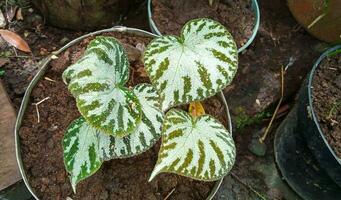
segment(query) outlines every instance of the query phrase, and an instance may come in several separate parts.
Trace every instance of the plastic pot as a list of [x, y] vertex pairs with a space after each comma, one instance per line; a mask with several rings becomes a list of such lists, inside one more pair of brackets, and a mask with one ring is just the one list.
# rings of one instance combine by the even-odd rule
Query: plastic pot
[[[26, 91], [21, 104], [18, 114], [14, 132], [15, 134], [16, 155], [19, 168], [21, 174], [24, 182], [28, 189], [35, 199], [39, 199], [35, 193], [34, 189], [31, 187], [26, 175], [21, 156], [21, 152], [19, 132], [24, 115], [30, 100], [30, 96], [32, 91], [35, 87], [39, 81], [39, 80], [43, 78], [45, 73], [49, 68], [49, 64], [52, 60], [51, 55], [46, 58], [40, 62], [39, 66], [39, 70], [38, 72], [30, 83]], [[57, 56], [70, 47], [80, 42], [84, 39], [91, 36], [98, 35], [108, 32], [119, 32], [138, 36], [147, 37], [159, 37], [152, 33], [138, 29], [119, 26], [108, 29], [106, 29], [87, 34], [73, 40], [67, 44], [59, 50], [52, 54]], [[220, 92], [219, 95], [222, 102], [225, 108], [227, 117], [228, 125], [227, 123], [228, 129], [232, 134], [232, 124], [228, 107], [226, 100], [222, 92]], [[223, 180], [224, 179], [219, 179], [216, 183], [214, 187], [211, 192], [207, 198], [207, 200], [211, 200], [214, 196], [218, 190]]]
[[311, 34], [317, 38], [326, 42], [333, 43], [341, 43], [341, 37], [340, 39], [341, 31], [341, 1], [339, 0], [288, 0], [288, 6], [292, 14], [299, 23]]
[[[255, 21], [252, 34], [246, 43], [240, 48], [238, 50], [239, 53], [243, 51], [252, 43], [255, 38], [259, 28], [260, 22], [260, 12], [257, 0], [250, 0], [251, 2], [251, 7], [255, 15]], [[152, 0], [148, 0], [147, 4], [148, 8], [148, 17], [150, 28], [152, 31], [154, 33], [158, 35], [162, 35], [160, 31], [158, 30], [157, 26], [152, 17], [153, 16], [152, 5]]]
[[299, 92], [298, 101], [290, 113], [277, 130], [274, 143], [275, 157], [277, 164], [284, 178], [293, 189], [303, 198], [309, 200], [341, 200], [341, 161], [336, 155], [330, 146], [323, 133], [318, 121], [314, 110], [311, 90], [315, 72], [321, 62], [327, 55], [336, 50], [341, 49], [341, 44], [324, 52], [316, 62], [312, 70], [307, 78], [304, 82]]
[[49, 24], [57, 27], [75, 30], [93, 30], [100, 27], [112, 27], [113, 23], [120, 21], [128, 12], [130, 7], [134, 6], [135, 1], [131, 0], [128, 1], [124, 0], [113, 0], [109, 1], [103, 0], [84, 0], [80, 1], [60, 0], [35, 0], [31, 3], [42, 13]]

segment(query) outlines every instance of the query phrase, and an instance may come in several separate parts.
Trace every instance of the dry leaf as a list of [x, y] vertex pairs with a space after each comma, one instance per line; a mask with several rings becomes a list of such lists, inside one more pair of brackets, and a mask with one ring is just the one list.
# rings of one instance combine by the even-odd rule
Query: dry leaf
[[31, 52], [30, 48], [26, 42], [26, 41], [21, 38], [20, 36], [13, 32], [6, 30], [2, 30], [4, 29], [0, 30], [0, 37], [1, 35], [3, 39], [13, 46], [22, 51], [27, 52]]
[[190, 114], [194, 117], [197, 117], [205, 114], [205, 111], [203, 105], [199, 102], [191, 102], [189, 106], [189, 110], [188, 110]]
[[123, 44], [124, 47], [127, 53], [129, 61], [130, 62], [136, 61], [140, 59], [141, 55], [140, 49], [139, 51], [136, 47], [135, 47], [131, 45], [127, 44]]
[[148, 77], [148, 74], [146, 72], [144, 67], [139, 67], [136, 71], [139, 73], [141, 77]]
[[24, 19], [22, 14], [22, 10], [20, 7], [16, 13], [16, 19], [19, 20], [23, 20]]
[[8, 22], [11, 22], [16, 14], [16, 12], [18, 8], [17, 6], [10, 6], [6, 11], [6, 15]]
[[5, 27], [7, 23], [6, 22], [5, 18], [1, 10], [0, 11], [0, 28], [1, 28]]

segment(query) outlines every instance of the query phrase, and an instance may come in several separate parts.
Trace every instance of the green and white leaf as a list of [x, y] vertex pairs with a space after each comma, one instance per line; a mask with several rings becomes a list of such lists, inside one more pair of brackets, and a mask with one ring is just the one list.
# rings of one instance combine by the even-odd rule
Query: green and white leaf
[[169, 172], [174, 173], [195, 179], [209, 181], [217, 180], [225, 176], [231, 169], [234, 163], [236, 154], [234, 142], [232, 136], [219, 121], [208, 115], [204, 115], [194, 118], [184, 111], [173, 109], [166, 114], [162, 132], [162, 144], [160, 149], [157, 163], [151, 175], [150, 180], [151, 180], [158, 174], [162, 172]]
[[92, 40], [88, 46], [83, 57], [74, 64], [68, 67], [63, 74], [63, 80], [68, 86], [70, 92], [75, 96], [77, 103], [77, 107], [82, 115], [90, 125], [108, 134], [121, 137], [129, 134], [135, 129], [141, 118], [141, 107], [135, 94], [124, 86], [129, 78], [129, 64], [127, 56], [121, 44], [115, 38], [100, 36]]
[[140, 123], [137, 127], [136, 130], [129, 135], [122, 138], [119, 138], [99, 133], [98, 135], [100, 144], [101, 154], [104, 160], [109, 160], [115, 158], [124, 158], [134, 156], [144, 152], [152, 147], [161, 136], [161, 128], [163, 121], [163, 115], [159, 101], [159, 96], [153, 86], [148, 84], [141, 84], [134, 87], [133, 91], [136, 95], [141, 105], [142, 113], [142, 118]]
[[80, 117], [72, 122], [69, 126], [64, 136], [63, 141], [63, 156], [66, 169], [70, 174], [70, 178], [72, 187], [75, 193], [76, 191], [76, 184], [90, 176], [96, 172], [100, 168], [102, 161], [99, 155], [99, 149], [96, 129], [93, 128], [87, 125], [84, 118]]
[[238, 60], [237, 47], [231, 35], [224, 26], [217, 22], [209, 19], [196, 19], [186, 23], [181, 31], [180, 37], [172, 36], [162, 36], [153, 40], [148, 46], [144, 55], [144, 64], [153, 84], [160, 93], [162, 102], [162, 109], [165, 110], [176, 105], [202, 100], [215, 94], [228, 85], [232, 80], [237, 70], [237, 64]]

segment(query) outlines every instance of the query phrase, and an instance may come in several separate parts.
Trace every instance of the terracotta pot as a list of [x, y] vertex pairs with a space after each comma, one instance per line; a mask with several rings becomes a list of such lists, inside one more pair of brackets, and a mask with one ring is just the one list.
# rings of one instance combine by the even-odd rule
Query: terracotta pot
[[288, 0], [288, 5], [291, 12], [298, 22], [311, 34], [321, 40], [326, 42], [333, 43], [341, 43], [341, 0]]
[[72, 0], [74, 1], [66, 0], [35, 0], [31, 3], [43, 14], [48, 23], [54, 26], [62, 28], [77, 30], [93, 30], [99, 27], [104, 27], [112, 26], [120, 20], [123, 16], [127, 14], [128, 10], [131, 5], [134, 5], [135, 1], [133, 0], [125, 1], [127, 0]]

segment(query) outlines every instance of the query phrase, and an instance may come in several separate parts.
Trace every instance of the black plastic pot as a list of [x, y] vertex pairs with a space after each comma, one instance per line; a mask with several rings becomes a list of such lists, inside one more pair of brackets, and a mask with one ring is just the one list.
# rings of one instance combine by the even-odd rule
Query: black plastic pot
[[284, 178], [288, 183], [303, 199], [310, 200], [341, 200], [341, 161], [333, 151], [326, 139], [319, 124], [314, 110], [311, 90], [315, 72], [322, 60], [332, 52], [341, 49], [341, 44], [324, 52], [316, 62], [308, 77], [304, 82], [300, 90], [297, 103], [287, 117], [282, 123], [276, 132], [274, 147], [276, 161], [281, 172]]

